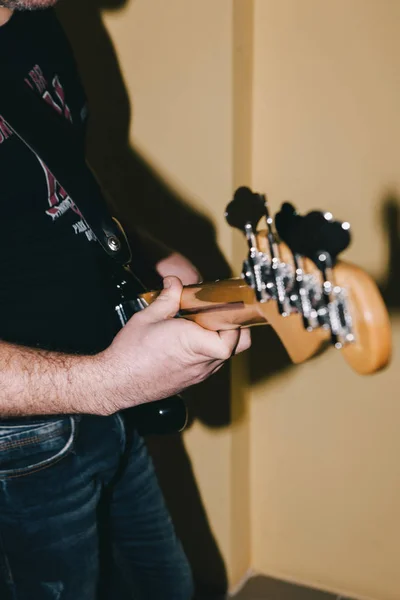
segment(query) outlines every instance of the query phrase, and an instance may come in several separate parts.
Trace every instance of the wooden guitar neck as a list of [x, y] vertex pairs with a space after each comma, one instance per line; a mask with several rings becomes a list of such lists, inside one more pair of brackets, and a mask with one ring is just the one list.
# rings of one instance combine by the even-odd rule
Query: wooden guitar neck
[[[326, 331], [320, 329], [312, 332], [305, 332], [300, 314], [293, 314], [285, 318], [279, 314], [276, 303], [273, 299], [264, 303], [258, 303], [254, 292], [240, 277], [226, 280], [222, 280], [211, 283], [199, 284], [184, 287], [181, 300], [181, 306], [179, 316], [193, 321], [209, 330], [216, 331], [261, 325], [271, 325], [283, 343], [291, 359], [295, 363], [303, 362], [314, 355], [328, 337]], [[149, 305], [156, 299], [160, 291], [147, 292], [140, 297]]]

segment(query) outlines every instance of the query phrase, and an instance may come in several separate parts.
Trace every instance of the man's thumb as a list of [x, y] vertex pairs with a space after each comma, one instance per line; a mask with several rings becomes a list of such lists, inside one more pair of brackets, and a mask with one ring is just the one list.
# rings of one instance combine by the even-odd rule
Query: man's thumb
[[164, 287], [155, 300], [142, 312], [143, 318], [153, 322], [161, 321], [175, 316], [179, 311], [182, 291], [183, 287], [180, 279], [174, 276], [166, 276], [163, 281]]

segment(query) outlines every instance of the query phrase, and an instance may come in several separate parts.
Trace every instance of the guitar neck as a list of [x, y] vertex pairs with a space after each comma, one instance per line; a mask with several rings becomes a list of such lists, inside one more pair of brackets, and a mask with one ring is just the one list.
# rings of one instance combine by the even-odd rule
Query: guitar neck
[[[327, 332], [320, 328], [311, 333], [304, 330], [301, 314], [293, 314], [288, 317], [282, 317], [279, 312], [276, 301], [272, 299], [266, 302], [258, 303], [254, 291], [240, 278], [234, 278], [215, 282], [184, 287], [182, 295], [179, 316], [193, 321], [208, 330], [217, 331], [260, 325], [271, 325], [285, 347], [293, 363], [301, 363], [313, 356], [327, 339]], [[156, 299], [160, 292], [154, 291], [140, 295], [146, 304], [150, 304]]]
[[[207, 329], [215, 331], [232, 329], [244, 326], [267, 324], [268, 320], [265, 315], [265, 303], [261, 311], [261, 306], [257, 301], [253, 290], [240, 278], [217, 281], [212, 283], [198, 284], [184, 287], [182, 294], [179, 316], [193, 321]], [[156, 299], [160, 292], [154, 291], [140, 296], [149, 305]]]

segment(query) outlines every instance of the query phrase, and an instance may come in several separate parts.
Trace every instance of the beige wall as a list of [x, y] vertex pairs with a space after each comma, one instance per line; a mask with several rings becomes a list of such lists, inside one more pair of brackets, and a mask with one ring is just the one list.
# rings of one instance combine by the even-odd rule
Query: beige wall
[[[70, 31], [79, 47], [77, 28], [82, 28], [80, 62], [100, 101], [104, 89], [104, 114], [98, 113], [91, 149], [99, 146], [101, 177], [107, 179], [113, 152], [118, 152], [118, 110], [124, 136], [129, 117], [128, 100], [133, 106], [129, 137], [132, 145], [168, 183], [186, 207], [194, 207], [215, 226], [217, 239], [228, 261], [238, 270], [245, 247], [223, 221], [223, 210], [235, 186], [246, 183], [268, 193], [273, 208], [290, 198], [303, 212], [315, 207], [327, 208], [353, 224], [354, 243], [347, 256], [378, 277], [384, 277], [387, 263], [387, 236], [381, 220], [382, 203], [388, 190], [400, 194], [400, 166], [398, 144], [400, 137], [400, 44], [398, 32], [400, 1], [391, 0], [131, 0], [118, 10], [102, 12], [121, 68], [126, 92], [117, 93], [109, 63], [101, 62], [95, 71], [89, 61], [96, 60], [96, 46], [87, 45], [87, 30], [107, 41], [91, 0], [79, 9], [80, 21], [71, 12]], [[276, 347], [265, 329], [256, 332], [249, 374], [245, 360], [233, 365], [232, 426], [211, 427], [198, 420], [184, 437], [204, 506], [232, 585], [236, 584], [250, 566], [264, 573], [375, 600], [397, 600], [400, 596], [400, 569], [396, 568], [400, 542], [399, 409], [397, 373], [400, 367], [397, 355], [389, 372], [366, 380], [352, 374], [334, 351], [302, 367], [283, 369]], [[400, 341], [400, 324], [394, 315], [396, 348]]]
[[[399, 361], [398, 352], [389, 371], [371, 378], [361, 378], [353, 374], [333, 350], [313, 363], [267, 378], [258, 377], [252, 388], [251, 413], [251, 453], [253, 566], [263, 572], [356, 596], [381, 600], [397, 600], [400, 596], [400, 444]], [[319, 0], [255, 0], [255, 43], [253, 183], [256, 188], [267, 191], [274, 206], [289, 198], [303, 211], [322, 206], [353, 225], [354, 243], [347, 256], [379, 278], [384, 278], [387, 266], [387, 233], [382, 224], [383, 203], [388, 190], [400, 194], [400, 39], [398, 33], [400, 2], [387, 0], [337, 0], [325, 3]], [[400, 348], [400, 320], [394, 315], [395, 347]]]

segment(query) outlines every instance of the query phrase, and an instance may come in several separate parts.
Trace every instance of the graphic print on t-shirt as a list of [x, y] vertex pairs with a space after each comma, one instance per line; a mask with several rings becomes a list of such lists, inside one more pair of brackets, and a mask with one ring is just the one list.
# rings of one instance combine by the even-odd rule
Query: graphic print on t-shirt
[[84, 233], [89, 241], [93, 241], [96, 239], [94, 234], [84, 219], [82, 214], [76, 205], [63, 187], [57, 181], [40, 157], [37, 157], [42, 167], [45, 174], [48, 192], [48, 201], [50, 208], [46, 210], [46, 214], [54, 221], [70, 210], [74, 212], [80, 217], [79, 221], [73, 224], [73, 229], [76, 234]]
[[72, 117], [71, 112], [65, 101], [65, 92], [57, 74], [52, 81], [52, 90], [49, 91], [47, 82], [39, 66], [35, 65], [33, 69], [29, 73], [29, 77], [24, 80], [32, 89], [35, 87], [45, 101], [51, 106], [61, 115], [72, 122]]
[[9, 128], [7, 124], [4, 120], [0, 114], [0, 144], [1, 144], [7, 140], [7, 139], [13, 135], [13, 131]]
[[[45, 211], [46, 215], [51, 218], [53, 222], [70, 210], [76, 213], [80, 219], [73, 224], [73, 230], [75, 234], [84, 234], [89, 241], [94, 241], [96, 238], [94, 233], [84, 219], [82, 214], [66, 191], [58, 182], [44, 163], [39, 156], [35, 155], [43, 171], [47, 187], [47, 196], [48, 206]], [[37, 91], [45, 102], [46, 102], [61, 115], [73, 124], [72, 112], [66, 102], [65, 91], [58, 75], [54, 76], [50, 86], [48, 83], [39, 65], [35, 65], [29, 72], [28, 76], [25, 79], [25, 83], [32, 89]], [[0, 145], [15, 134], [12, 129], [7, 123], [0, 115]]]

